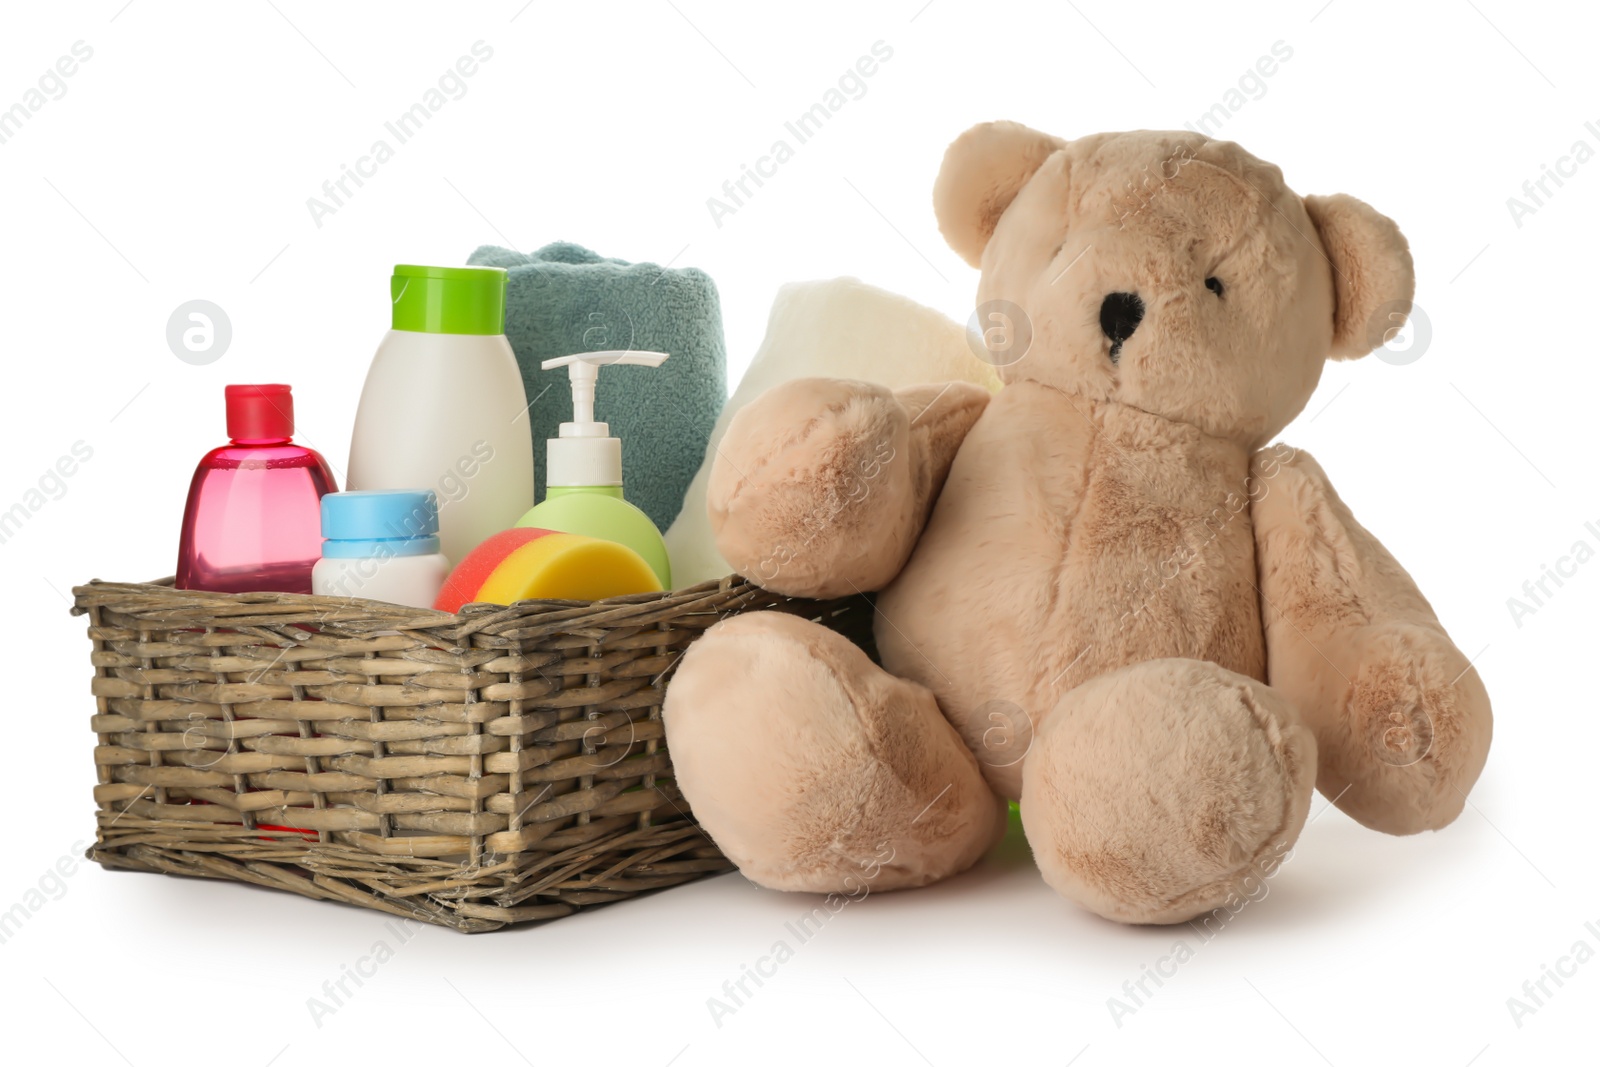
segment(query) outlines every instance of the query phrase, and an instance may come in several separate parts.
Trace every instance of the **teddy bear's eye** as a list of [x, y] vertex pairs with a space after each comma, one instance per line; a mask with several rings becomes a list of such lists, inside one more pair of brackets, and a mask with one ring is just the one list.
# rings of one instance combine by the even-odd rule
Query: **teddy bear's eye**
[[1215, 276], [1206, 278], [1204, 283], [1206, 288], [1215, 294], [1220, 297], [1223, 295], [1224, 289], [1223, 283]]

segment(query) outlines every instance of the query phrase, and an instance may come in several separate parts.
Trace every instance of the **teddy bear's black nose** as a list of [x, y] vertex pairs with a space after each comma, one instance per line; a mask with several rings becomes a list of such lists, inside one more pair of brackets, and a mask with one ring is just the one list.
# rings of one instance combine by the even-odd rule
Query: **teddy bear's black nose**
[[1141, 321], [1145, 310], [1142, 300], [1135, 293], [1115, 292], [1105, 296], [1100, 312], [1100, 322], [1103, 331], [1112, 343], [1109, 357], [1116, 363], [1122, 343], [1132, 335]]

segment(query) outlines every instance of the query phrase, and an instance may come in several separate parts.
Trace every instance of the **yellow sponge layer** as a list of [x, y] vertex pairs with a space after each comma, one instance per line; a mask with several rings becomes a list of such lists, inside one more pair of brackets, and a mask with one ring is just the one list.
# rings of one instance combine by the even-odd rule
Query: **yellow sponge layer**
[[489, 575], [474, 597], [476, 601], [505, 604], [528, 599], [559, 599], [592, 600], [633, 593], [659, 591], [663, 588], [655, 573], [638, 553], [620, 544], [574, 534], [551, 533], [525, 543], [505, 556]]

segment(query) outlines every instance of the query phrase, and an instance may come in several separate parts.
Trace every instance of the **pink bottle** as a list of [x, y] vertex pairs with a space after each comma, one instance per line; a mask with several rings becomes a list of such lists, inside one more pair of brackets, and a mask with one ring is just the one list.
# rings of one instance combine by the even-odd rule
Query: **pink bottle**
[[191, 482], [183, 523], [175, 583], [178, 588], [233, 592], [267, 591], [310, 593], [312, 568], [321, 556], [320, 498], [338, 489], [334, 476], [320, 453], [293, 443], [293, 403], [289, 385], [228, 385], [226, 389], [227, 431], [232, 443], [204, 455]]

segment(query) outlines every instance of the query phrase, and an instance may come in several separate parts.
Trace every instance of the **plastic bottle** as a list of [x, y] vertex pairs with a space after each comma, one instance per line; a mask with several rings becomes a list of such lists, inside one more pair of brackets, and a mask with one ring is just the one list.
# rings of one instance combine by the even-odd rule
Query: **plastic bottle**
[[450, 570], [449, 561], [440, 551], [437, 501], [433, 490], [391, 490], [330, 493], [321, 499], [322, 556], [312, 572], [313, 593], [323, 596], [359, 597], [421, 608], [431, 607]]
[[374, 356], [360, 399], [351, 446], [348, 477], [350, 490], [433, 488], [437, 493], [442, 551], [451, 560], [463, 559], [479, 542], [512, 524], [533, 502], [533, 450], [524, 385], [512, 350], [503, 333], [506, 274], [503, 269], [396, 265], [391, 281], [392, 327]]
[[319, 501], [322, 496], [337, 489], [336, 480], [320, 453], [292, 443], [294, 428], [292, 395], [289, 385], [228, 385], [225, 390], [229, 445], [209, 451], [199, 463], [191, 483], [183, 521], [175, 583], [178, 588], [234, 592], [266, 591], [310, 593], [312, 570], [321, 553]]
[[610, 436], [608, 424], [594, 421], [594, 402], [597, 377], [601, 366], [625, 364], [657, 367], [668, 357], [666, 353], [631, 351], [602, 351], [565, 356], [543, 361], [545, 371], [567, 366], [573, 398], [574, 420], [560, 424], [559, 436], [547, 442], [547, 496], [518, 520], [517, 527], [534, 527], [615, 541], [637, 552], [656, 574], [664, 588], [671, 588], [670, 563], [662, 535], [644, 512], [624, 499], [620, 440]]

